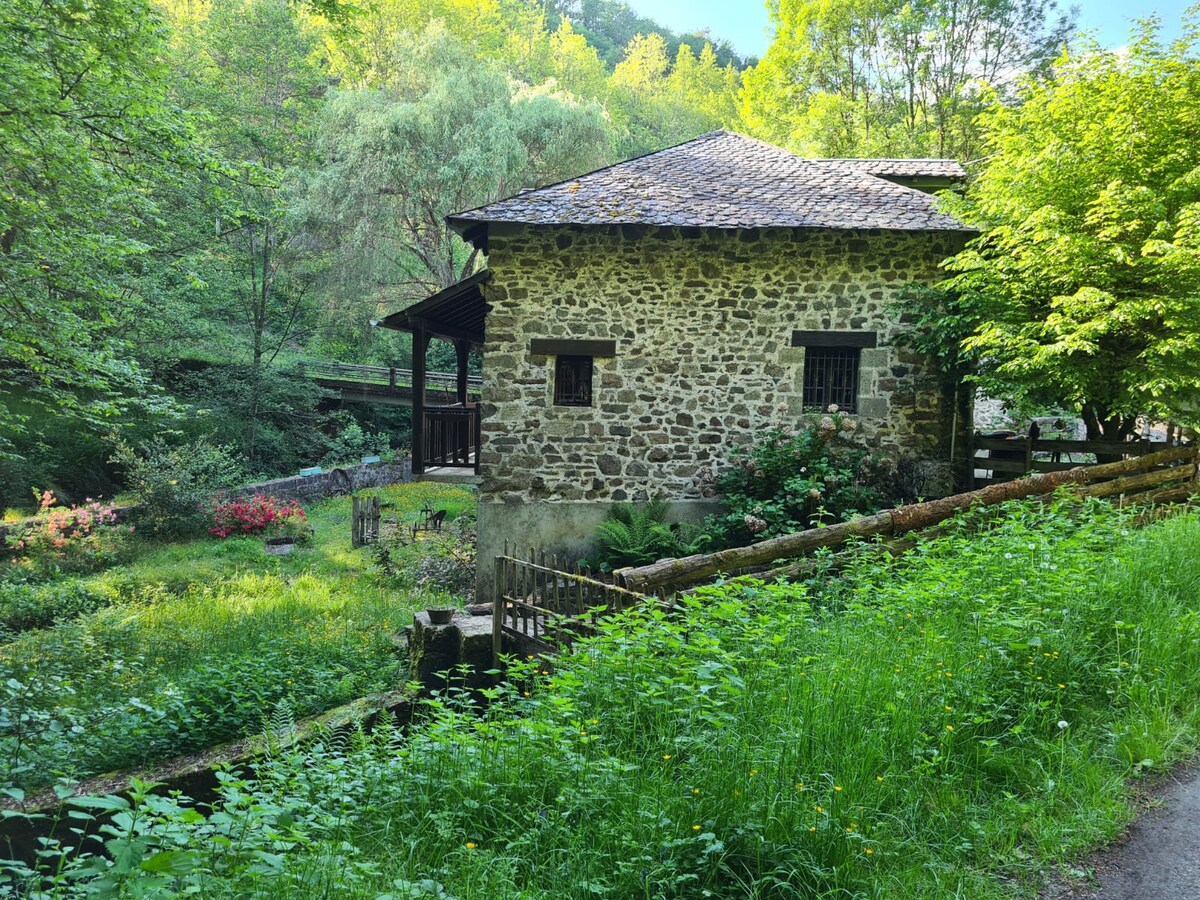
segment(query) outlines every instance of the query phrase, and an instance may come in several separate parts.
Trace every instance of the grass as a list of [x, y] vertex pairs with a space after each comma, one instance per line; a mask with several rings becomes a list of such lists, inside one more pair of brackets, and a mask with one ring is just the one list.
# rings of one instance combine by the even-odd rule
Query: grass
[[[0, 725], [0, 781], [29, 788], [63, 777], [75, 778], [164, 759], [258, 731], [271, 716], [296, 717], [313, 714], [374, 691], [394, 688], [405, 679], [394, 638], [410, 621], [413, 610], [441, 596], [397, 588], [372, 573], [368, 552], [350, 548], [348, 497], [316, 504], [308, 515], [316, 533], [312, 544], [284, 557], [265, 556], [261, 538], [202, 539], [165, 545], [144, 544], [134, 560], [99, 573], [35, 587], [54, 599], [75, 597], [65, 587], [108, 604], [73, 618], [23, 633], [0, 647], [3, 721]], [[415, 518], [427, 501], [456, 515], [472, 506], [473, 495], [461, 489], [414, 483], [379, 489], [393, 516], [404, 521]]]
[[[1124, 779], [1164, 767], [1196, 747], [1200, 710], [1199, 517], [1190, 515], [1137, 532], [1127, 516], [1099, 503], [1084, 507], [1015, 503], [1000, 522], [973, 521], [895, 561], [866, 552], [845, 576], [780, 587], [742, 581], [696, 591], [671, 617], [655, 606], [623, 614], [551, 669], [535, 659], [517, 664], [485, 710], [452, 693], [430, 699], [421, 728], [316, 744], [267, 762], [254, 780], [230, 779], [211, 819], [198, 816], [186, 799], [135, 798], [130, 813], [140, 824], [138, 860], [170, 852], [174, 871], [130, 869], [116, 877], [209, 896], [285, 896], [518, 898], [609, 897], [891, 898], [1033, 896], [1039, 871], [1114, 835], [1130, 818]], [[117, 863], [68, 856], [59, 878], [82, 887], [122, 863], [121, 827], [108, 847]], [[237, 839], [215, 850], [212, 840], [237, 826]]]

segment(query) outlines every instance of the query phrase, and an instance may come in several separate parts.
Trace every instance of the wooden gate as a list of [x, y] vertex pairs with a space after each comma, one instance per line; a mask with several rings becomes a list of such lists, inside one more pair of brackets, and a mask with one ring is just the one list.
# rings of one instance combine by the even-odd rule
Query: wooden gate
[[352, 496], [351, 535], [352, 547], [357, 548], [372, 543], [378, 542], [380, 530], [380, 501], [378, 497], [364, 497]]

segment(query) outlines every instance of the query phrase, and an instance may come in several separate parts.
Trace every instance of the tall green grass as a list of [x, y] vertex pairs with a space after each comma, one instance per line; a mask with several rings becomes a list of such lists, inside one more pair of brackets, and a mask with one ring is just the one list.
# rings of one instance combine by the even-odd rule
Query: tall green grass
[[[204, 539], [172, 544], [148, 544], [135, 561], [95, 575], [37, 587], [72, 616], [52, 627], [27, 631], [0, 646], [0, 783], [33, 789], [62, 777], [77, 778], [159, 761], [261, 731], [271, 715], [307, 716], [370, 693], [397, 688], [406, 677], [395, 639], [412, 620], [413, 610], [442, 598], [417, 591], [400, 591], [372, 573], [369, 553], [350, 547], [349, 499], [341, 498], [314, 506], [309, 517], [315, 528], [314, 543], [286, 557], [265, 556], [261, 538]], [[392, 515], [403, 521], [415, 517], [424, 503], [432, 501], [456, 514], [474, 504], [472, 494], [461, 489], [416, 484], [380, 489]], [[75, 600], [77, 591], [92, 601], [91, 607]]]
[[[537, 660], [518, 662], [486, 711], [451, 693], [426, 705], [427, 720], [407, 736], [386, 730], [374, 738], [322, 744], [267, 762], [256, 781], [231, 781], [213, 819], [197, 818], [186, 802], [148, 799], [136, 803], [143, 857], [168, 851], [179, 868], [168, 875], [131, 868], [133, 881], [216, 896], [547, 898], [615, 897], [890, 898], [1032, 896], [1038, 870], [1115, 834], [1131, 815], [1123, 781], [1138, 772], [1161, 769], [1196, 747], [1200, 706], [1200, 518], [1191, 515], [1139, 531], [1110, 507], [1016, 503], [999, 522], [962, 518], [958, 529], [897, 561], [866, 551], [845, 575], [788, 587], [739, 582], [696, 591], [671, 616], [654, 606], [609, 619], [600, 634], [549, 667]], [[63, 868], [63, 884], [87, 885], [105, 865], [77, 857]], [[214, 851], [211, 839], [237, 829], [237, 841]], [[253, 861], [271, 853], [269, 872]]]

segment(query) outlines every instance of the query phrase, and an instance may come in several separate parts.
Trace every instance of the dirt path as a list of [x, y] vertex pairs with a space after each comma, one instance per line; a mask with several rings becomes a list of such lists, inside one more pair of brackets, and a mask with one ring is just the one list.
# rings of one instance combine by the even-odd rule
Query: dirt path
[[1043, 900], [1198, 900], [1200, 896], [1200, 775], [1192, 765], [1178, 770], [1153, 791], [1152, 807], [1144, 810], [1135, 821], [1122, 841], [1097, 853], [1079, 868], [1090, 871], [1093, 877], [1084, 879], [1056, 879], [1042, 894]]

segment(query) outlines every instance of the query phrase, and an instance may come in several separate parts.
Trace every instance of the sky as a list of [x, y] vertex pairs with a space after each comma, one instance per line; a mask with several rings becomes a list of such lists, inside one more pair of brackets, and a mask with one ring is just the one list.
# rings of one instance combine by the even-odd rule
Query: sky
[[[761, 56], [765, 51], [770, 39], [768, 15], [765, 0], [626, 0], [637, 12], [676, 32], [692, 32], [707, 28], [714, 38], [726, 38], [742, 55]], [[1101, 44], [1117, 48], [1127, 42], [1130, 20], [1157, 12], [1163, 20], [1167, 37], [1177, 36], [1182, 15], [1190, 0], [1077, 0], [1074, 4], [1060, 0], [1062, 6], [1076, 5], [1079, 9], [1078, 23], [1082, 29], [1095, 30]]]

